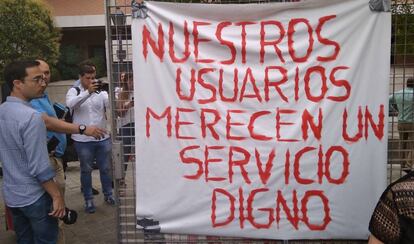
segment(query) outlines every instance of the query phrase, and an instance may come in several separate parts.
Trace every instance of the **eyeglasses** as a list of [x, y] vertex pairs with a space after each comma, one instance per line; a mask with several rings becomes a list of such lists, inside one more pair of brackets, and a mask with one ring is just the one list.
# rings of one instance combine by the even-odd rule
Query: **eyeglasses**
[[46, 83], [46, 80], [44, 75], [38, 75], [40, 76], [35, 76], [31, 81], [35, 82], [39, 84], [42, 84], [42, 82]]

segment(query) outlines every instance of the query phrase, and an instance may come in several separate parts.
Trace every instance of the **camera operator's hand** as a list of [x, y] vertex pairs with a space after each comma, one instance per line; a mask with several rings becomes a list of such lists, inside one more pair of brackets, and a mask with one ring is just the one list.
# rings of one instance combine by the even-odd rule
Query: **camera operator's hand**
[[91, 94], [99, 90], [100, 86], [98, 82], [96, 81], [95, 81], [91, 83], [88, 88], [88, 92]]
[[87, 126], [84, 132], [85, 135], [94, 137], [95, 138], [99, 140], [99, 139], [103, 138], [106, 133], [107, 133], [106, 130], [103, 129], [95, 126]]
[[53, 209], [51, 213], [49, 213], [49, 215], [57, 218], [61, 218], [65, 216], [65, 205], [62, 197], [60, 196], [58, 197], [53, 197]]

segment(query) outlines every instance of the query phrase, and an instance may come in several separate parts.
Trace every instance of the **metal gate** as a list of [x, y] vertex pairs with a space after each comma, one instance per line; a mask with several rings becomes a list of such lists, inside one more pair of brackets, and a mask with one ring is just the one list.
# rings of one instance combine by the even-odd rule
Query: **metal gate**
[[[226, 237], [211, 237], [190, 235], [158, 234], [137, 229], [137, 219], [135, 213], [135, 165], [133, 113], [125, 115], [125, 105], [129, 103], [133, 89], [127, 84], [132, 75], [132, 54], [131, 31], [130, 27], [132, 16], [132, 5], [136, 2], [129, 0], [105, 0], [107, 49], [108, 79], [110, 83], [110, 92], [112, 124], [112, 138], [116, 138], [113, 149], [113, 164], [116, 196], [119, 201], [117, 212], [118, 243], [250, 243], [366, 243], [366, 241], [337, 240], [325, 241], [318, 240], [306, 241], [277, 241], [230, 238]], [[402, 90], [404, 94], [407, 80], [414, 77], [414, 0], [397, 0], [392, 2], [392, 34], [390, 88], [390, 95]], [[388, 160], [388, 182], [392, 182], [404, 174], [401, 166], [414, 160], [414, 155], [408, 152], [414, 143], [414, 136], [404, 136], [398, 129], [398, 112], [390, 106], [388, 135], [389, 139]], [[265, 3], [273, 1], [271, 0], [164, 0], [171, 2], [213, 3], [217, 4], [238, 3]], [[289, 1], [277, 1], [272, 2], [288, 2]], [[289, 0], [291, 2], [300, 0]]]

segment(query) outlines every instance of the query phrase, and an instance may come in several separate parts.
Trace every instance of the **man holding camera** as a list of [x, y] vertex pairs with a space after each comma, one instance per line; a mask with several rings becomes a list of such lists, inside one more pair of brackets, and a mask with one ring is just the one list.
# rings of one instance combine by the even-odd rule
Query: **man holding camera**
[[91, 175], [93, 162], [96, 161], [100, 174], [100, 178], [105, 202], [111, 205], [115, 205], [115, 201], [112, 194], [112, 181], [110, 173], [111, 143], [109, 135], [105, 134], [103, 138], [97, 139], [93, 137], [85, 135], [84, 131], [86, 127], [93, 124], [102, 128], [106, 128], [106, 109], [109, 105], [108, 93], [101, 90], [102, 86], [95, 78], [95, 69], [90, 65], [81, 65], [79, 71], [80, 85], [73, 87], [67, 92], [66, 99], [66, 104], [73, 112], [73, 119], [74, 123], [80, 124], [80, 134], [71, 135], [79, 158], [81, 169], [81, 184], [83, 189], [83, 193], [85, 201], [85, 212], [90, 213], [97, 211], [93, 201], [92, 186], [92, 179]]

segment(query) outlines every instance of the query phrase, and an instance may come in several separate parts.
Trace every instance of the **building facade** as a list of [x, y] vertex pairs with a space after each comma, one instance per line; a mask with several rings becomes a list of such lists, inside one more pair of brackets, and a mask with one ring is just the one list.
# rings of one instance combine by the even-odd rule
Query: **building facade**
[[105, 58], [105, 12], [104, 1], [100, 0], [90, 0], [86, 1], [82, 0], [73, 0], [69, 1], [63, 0], [45, 0], [50, 7], [50, 9], [54, 17], [57, 27], [61, 28], [62, 37], [61, 44], [63, 46], [73, 45], [79, 48], [81, 56], [84, 59], [95, 57], [100, 57]]

